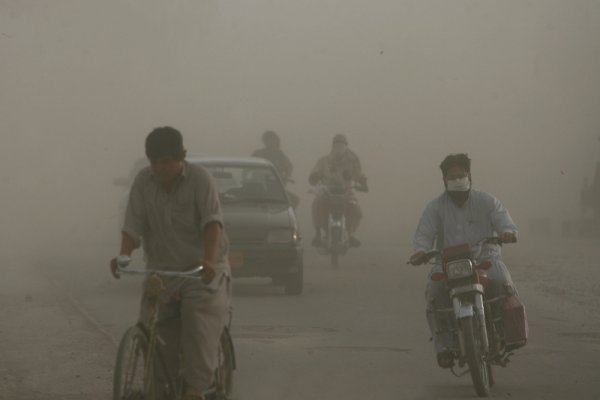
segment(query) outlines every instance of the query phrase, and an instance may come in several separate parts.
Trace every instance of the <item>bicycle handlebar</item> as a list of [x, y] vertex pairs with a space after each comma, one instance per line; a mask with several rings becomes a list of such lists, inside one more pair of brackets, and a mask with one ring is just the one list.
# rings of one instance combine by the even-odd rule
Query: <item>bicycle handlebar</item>
[[201, 279], [201, 275], [204, 270], [204, 266], [200, 265], [193, 269], [185, 271], [171, 271], [163, 270], [141, 269], [131, 269], [118, 266], [116, 271], [120, 274], [141, 275], [151, 275], [155, 274], [161, 276], [178, 277], [198, 279]]

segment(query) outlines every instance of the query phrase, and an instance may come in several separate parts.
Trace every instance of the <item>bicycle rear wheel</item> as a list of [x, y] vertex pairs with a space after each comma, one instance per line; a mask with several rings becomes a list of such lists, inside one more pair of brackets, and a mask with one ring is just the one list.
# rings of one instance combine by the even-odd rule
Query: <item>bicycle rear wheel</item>
[[[126, 331], [119, 345], [113, 379], [113, 400], [149, 400], [154, 399], [154, 388], [152, 375], [152, 371], [146, 371], [146, 360], [148, 353], [148, 339], [146, 333], [137, 326], [133, 326]], [[146, 381], [150, 378], [150, 382]]]
[[212, 387], [206, 394], [206, 400], [226, 400], [232, 398], [233, 388], [233, 372], [235, 368], [235, 357], [233, 343], [228, 329], [226, 327], [221, 336], [218, 357], [218, 365], [215, 374], [215, 381]]

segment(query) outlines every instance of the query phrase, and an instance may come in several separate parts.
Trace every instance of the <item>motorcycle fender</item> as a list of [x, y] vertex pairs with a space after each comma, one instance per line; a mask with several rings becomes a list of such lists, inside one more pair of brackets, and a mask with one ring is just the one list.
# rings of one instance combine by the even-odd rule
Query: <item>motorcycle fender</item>
[[467, 317], [472, 317], [474, 314], [474, 308], [472, 304], [468, 303], [462, 303], [459, 298], [454, 298], [453, 301], [453, 306], [455, 314], [457, 320]]
[[[460, 327], [460, 321], [462, 318], [471, 317], [474, 315], [474, 309], [472, 304], [468, 303], [463, 304], [460, 299], [455, 297], [453, 300], [453, 306], [456, 319]], [[465, 342], [462, 330], [458, 331], [459, 344], [461, 351], [461, 353], [464, 357], [465, 353]]]

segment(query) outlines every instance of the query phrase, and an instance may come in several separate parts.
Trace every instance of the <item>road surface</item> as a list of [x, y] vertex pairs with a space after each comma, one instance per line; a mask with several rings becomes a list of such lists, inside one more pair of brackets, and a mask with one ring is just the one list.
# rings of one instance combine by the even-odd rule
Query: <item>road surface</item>
[[[301, 297], [288, 296], [264, 279], [235, 280], [233, 332], [238, 363], [235, 379], [235, 400], [272, 400], [454, 399], [474, 398], [475, 394], [468, 377], [456, 378], [436, 365], [423, 312], [426, 269], [404, 265], [410, 253], [410, 246], [367, 246], [349, 251], [338, 270], [331, 270], [326, 259], [307, 247], [305, 292]], [[111, 279], [106, 264], [116, 246], [103, 245], [96, 248], [84, 248], [68, 257], [53, 255], [31, 262], [14, 259], [4, 260], [4, 276], [0, 283], [0, 308], [4, 317], [0, 325], [0, 399], [47, 400], [110, 399], [112, 366], [119, 337], [136, 318], [140, 283], [137, 278]], [[491, 397], [517, 399], [600, 399], [600, 250], [592, 240], [562, 242], [551, 240], [521, 243], [505, 249], [505, 257], [527, 308], [530, 325], [530, 342], [513, 359], [508, 368], [495, 368], [497, 382]]]

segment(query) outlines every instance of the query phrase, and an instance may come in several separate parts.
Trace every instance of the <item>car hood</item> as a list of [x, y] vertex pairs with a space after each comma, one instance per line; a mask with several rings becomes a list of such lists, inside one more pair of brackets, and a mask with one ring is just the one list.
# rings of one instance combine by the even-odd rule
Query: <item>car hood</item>
[[294, 229], [293, 219], [290, 214], [292, 212], [289, 205], [257, 204], [242, 205], [222, 204], [222, 208], [224, 219], [226, 232], [232, 242], [255, 242], [265, 240], [267, 234], [270, 230], [283, 228]]

